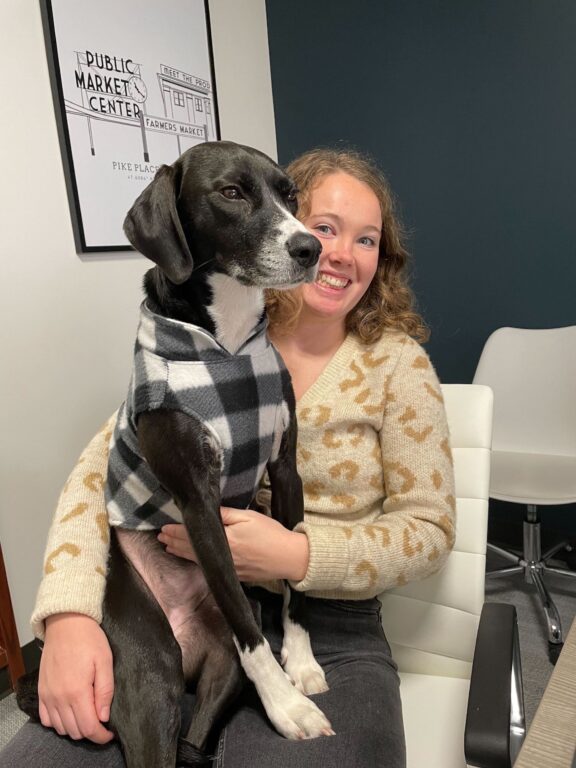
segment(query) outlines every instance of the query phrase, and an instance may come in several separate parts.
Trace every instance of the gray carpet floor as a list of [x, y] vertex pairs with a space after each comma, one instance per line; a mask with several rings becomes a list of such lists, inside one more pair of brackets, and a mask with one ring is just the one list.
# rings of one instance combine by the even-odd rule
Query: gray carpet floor
[[[553, 668], [548, 659], [548, 647], [546, 630], [542, 612], [534, 589], [524, 583], [520, 576], [495, 579], [487, 578], [486, 597], [487, 601], [512, 603], [517, 607], [522, 661], [525, 704], [527, 724], [532, 720]], [[546, 574], [546, 581], [559, 611], [564, 632], [568, 631], [576, 614], [576, 582], [562, 577]], [[13, 694], [0, 701], [0, 749], [7, 743], [26, 720], [26, 716], [17, 709]], [[488, 556], [488, 568], [500, 566], [500, 561], [493, 556]]]
[[4, 746], [27, 720], [27, 716], [17, 708], [14, 695], [11, 694], [0, 701], [0, 749]]

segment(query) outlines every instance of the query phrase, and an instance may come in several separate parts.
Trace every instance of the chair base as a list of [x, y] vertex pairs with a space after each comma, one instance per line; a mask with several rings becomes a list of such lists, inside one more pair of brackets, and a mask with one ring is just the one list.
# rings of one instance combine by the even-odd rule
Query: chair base
[[488, 577], [492, 578], [517, 573], [523, 573], [526, 582], [535, 586], [546, 616], [548, 630], [549, 656], [552, 663], [556, 663], [563, 641], [563, 636], [560, 618], [557, 609], [547, 588], [543, 578], [546, 571], [576, 579], [576, 572], [552, 566], [548, 562], [553, 556], [563, 549], [569, 546], [569, 541], [562, 541], [542, 554], [541, 547], [541, 525], [537, 505], [527, 505], [527, 510], [523, 525], [523, 555], [519, 556], [502, 548], [488, 543], [488, 549], [514, 564], [486, 572]]

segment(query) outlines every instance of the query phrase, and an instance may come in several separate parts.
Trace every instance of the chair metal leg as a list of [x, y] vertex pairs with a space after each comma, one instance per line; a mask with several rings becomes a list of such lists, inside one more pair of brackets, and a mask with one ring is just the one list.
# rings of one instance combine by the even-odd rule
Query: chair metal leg
[[490, 551], [500, 556], [505, 559], [517, 564], [519, 563], [521, 558], [517, 555], [496, 545], [492, 544], [488, 542], [487, 547]]
[[493, 578], [511, 575], [512, 574], [524, 572], [524, 567], [522, 563], [522, 559], [517, 555], [490, 543], [487, 543], [487, 549], [514, 564], [513, 566], [505, 566], [487, 571], [486, 577]]
[[529, 569], [529, 573], [532, 581], [536, 587], [546, 615], [548, 626], [548, 637], [549, 643], [555, 644], [559, 644], [563, 643], [562, 629], [559, 615], [556, 607], [552, 599], [542, 578], [541, 569], [533, 565]]
[[576, 579], [576, 572], [548, 565], [546, 561], [563, 548], [567, 546], [569, 542], [563, 542], [551, 548], [543, 555], [541, 548], [541, 529], [537, 505], [527, 505], [527, 510], [523, 525], [523, 553], [520, 557], [492, 544], [488, 544], [489, 549], [516, 565], [506, 566], [487, 572], [486, 576], [492, 578], [519, 573], [523, 573], [526, 582], [535, 586], [546, 616], [549, 647], [549, 656], [552, 663], [556, 661], [563, 643], [563, 637], [561, 623], [558, 611], [543, 580], [544, 572], [556, 573]]
[[553, 557], [557, 553], [563, 549], [567, 548], [569, 546], [569, 542], [565, 540], [559, 543], [552, 547], [542, 554], [541, 559], [545, 562]]
[[547, 572], [560, 575], [569, 577], [573, 579], [576, 578], [576, 572], [572, 571], [553, 566], [544, 565], [544, 570]]
[[507, 576], [513, 574], [520, 573], [524, 573], [525, 569], [525, 565], [518, 565], [516, 566], [504, 567], [497, 569], [491, 570], [486, 572], [486, 577], [494, 578], [498, 577]]

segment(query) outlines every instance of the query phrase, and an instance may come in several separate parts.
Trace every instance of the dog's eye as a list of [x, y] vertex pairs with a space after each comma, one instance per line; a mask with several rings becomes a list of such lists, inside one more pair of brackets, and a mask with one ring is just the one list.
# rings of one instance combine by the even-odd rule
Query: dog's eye
[[222, 195], [227, 199], [232, 200], [237, 200], [242, 199], [242, 194], [239, 188], [235, 186], [227, 186], [220, 190]]
[[296, 190], [292, 190], [287, 193], [286, 198], [287, 202], [296, 202], [297, 200], [297, 194]]

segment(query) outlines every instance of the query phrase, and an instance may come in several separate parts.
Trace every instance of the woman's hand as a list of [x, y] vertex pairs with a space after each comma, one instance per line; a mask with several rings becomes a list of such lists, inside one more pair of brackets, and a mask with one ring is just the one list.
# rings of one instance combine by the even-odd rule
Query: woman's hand
[[[222, 506], [221, 515], [236, 571], [240, 580], [248, 582], [261, 581], [281, 578], [296, 581], [303, 579], [307, 570], [309, 557], [308, 540], [305, 534], [291, 531], [270, 517], [251, 510], [239, 510]], [[197, 557], [189, 541], [185, 526], [181, 524], [171, 524], [163, 527], [158, 539], [166, 546], [166, 551], [183, 558], [197, 562]]]
[[43, 725], [54, 728], [60, 735], [67, 735], [76, 740], [86, 738], [98, 744], [105, 744], [115, 736], [101, 724], [108, 721], [114, 689], [112, 654], [106, 635], [95, 620], [85, 615], [74, 613], [64, 613], [51, 616], [46, 620], [46, 638], [41, 658], [38, 690], [40, 719]]

